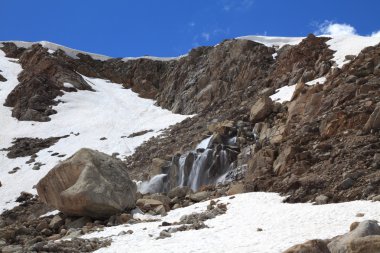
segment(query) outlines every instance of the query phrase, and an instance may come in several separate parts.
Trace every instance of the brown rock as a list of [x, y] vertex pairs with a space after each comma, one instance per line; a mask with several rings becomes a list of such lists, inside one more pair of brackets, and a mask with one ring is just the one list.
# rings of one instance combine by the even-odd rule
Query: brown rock
[[364, 127], [364, 130], [368, 132], [369, 131], [372, 129], [375, 130], [379, 130], [380, 128], [380, 102], [378, 103], [377, 103], [376, 107], [370, 116]]
[[268, 97], [261, 97], [252, 107], [250, 113], [250, 120], [254, 123], [258, 122], [262, 120], [266, 117], [272, 112], [273, 106], [273, 101]]
[[331, 253], [327, 247], [326, 243], [322, 240], [311, 240], [301, 244], [300, 244], [293, 246], [285, 251], [283, 252], [286, 253]]
[[380, 251], [380, 236], [378, 235], [374, 235], [370, 236], [367, 236], [353, 239], [349, 244], [347, 252], [352, 253], [379, 253]]
[[70, 158], [54, 167], [45, 177], [41, 179], [37, 185], [37, 190], [41, 200], [55, 207], [66, 214], [72, 215], [96, 217], [107, 217], [123, 210], [135, 207], [136, 191], [136, 185], [130, 180], [124, 163], [119, 160], [100, 152], [88, 149], [81, 149]]

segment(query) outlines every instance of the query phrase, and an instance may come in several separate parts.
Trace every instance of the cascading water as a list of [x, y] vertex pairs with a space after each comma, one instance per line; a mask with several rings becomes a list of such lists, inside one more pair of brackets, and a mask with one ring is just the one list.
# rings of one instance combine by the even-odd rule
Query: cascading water
[[143, 194], [151, 193], [162, 192], [164, 188], [164, 180], [167, 176], [167, 174], [159, 174], [155, 176], [148, 181], [140, 182], [137, 183], [137, 191]]
[[[169, 170], [152, 178], [149, 182], [144, 182], [138, 188], [141, 193], [147, 193], [167, 191], [174, 186], [189, 186], [193, 191], [197, 191], [202, 185], [214, 184], [219, 183], [224, 181], [228, 172], [235, 168], [235, 161], [237, 157], [236, 144], [237, 140], [236, 136], [219, 141], [218, 142], [213, 140], [213, 136], [210, 136], [200, 142], [196, 147], [196, 149], [180, 156], [174, 156]], [[171, 180], [175, 180], [174, 184], [169, 181]]]
[[190, 173], [189, 180], [189, 186], [190, 186], [192, 190], [196, 191], [201, 185], [207, 182], [207, 171], [211, 165], [210, 163], [212, 156], [212, 149], [206, 149], [202, 154], [198, 156], [193, 165]]

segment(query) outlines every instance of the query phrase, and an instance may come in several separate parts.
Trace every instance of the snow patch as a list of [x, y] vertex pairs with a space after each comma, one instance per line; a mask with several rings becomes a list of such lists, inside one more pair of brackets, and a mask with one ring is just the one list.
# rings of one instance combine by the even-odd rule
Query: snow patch
[[[308, 240], [318, 238], [324, 239], [348, 232], [350, 224], [355, 221], [361, 221], [369, 219], [380, 220], [379, 210], [380, 202], [359, 201], [322, 205], [314, 205], [310, 203], [292, 204], [281, 202], [285, 199], [274, 193], [253, 192], [235, 195], [234, 200], [226, 197], [218, 199], [223, 203], [229, 203], [227, 213], [205, 222], [210, 228], [173, 233], [171, 237], [160, 240], [156, 240], [162, 230], [170, 227], [160, 227], [163, 221], [170, 222], [178, 221], [183, 215], [195, 212], [199, 213], [206, 210], [209, 201], [195, 204], [188, 207], [172, 210], [165, 217], [155, 216], [146, 217], [145, 219], [160, 218], [160, 221], [108, 227], [101, 231], [85, 235], [81, 238], [112, 238], [113, 242], [109, 247], [100, 249], [95, 252], [121, 252], [125, 251], [147, 253], [152, 251], [170, 253], [178, 252], [178, 248], [182, 252], [208, 252], [271, 253], [282, 252], [295, 244], [302, 243]], [[132, 230], [133, 234], [117, 236], [122, 231]], [[365, 217], [355, 217], [358, 212], [365, 213]], [[260, 227], [263, 231], [256, 231]]]
[[66, 88], [75, 88], [74, 85], [73, 85], [70, 83], [65, 82], [64, 84], [63, 82], [63, 86]]
[[271, 95], [270, 97], [272, 100], [273, 101], [281, 103], [289, 101], [291, 101], [291, 99], [295, 90], [296, 84], [293, 84], [295, 85], [280, 87], [282, 88], [277, 89], [275, 94]]
[[326, 43], [331, 50], [335, 51], [333, 60], [336, 64], [336, 67], [341, 68], [345, 64], [349, 62], [349, 60], [346, 60], [345, 57], [347, 55], [352, 55], [357, 56], [363, 49], [367, 47], [376, 45], [376, 44], [380, 43], [380, 37], [374, 36], [370, 36], [348, 35], [337, 35], [333, 36], [329, 35], [323, 35], [328, 37], [332, 37], [332, 39], [328, 40]]
[[315, 79], [305, 83], [307, 85], [311, 86], [317, 84], [324, 84], [326, 81], [326, 77], [321, 77], [316, 79]]

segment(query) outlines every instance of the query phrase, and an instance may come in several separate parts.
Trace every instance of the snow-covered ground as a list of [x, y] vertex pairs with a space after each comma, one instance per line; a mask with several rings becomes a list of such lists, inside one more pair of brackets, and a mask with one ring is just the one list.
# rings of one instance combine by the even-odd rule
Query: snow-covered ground
[[[311, 239], [326, 239], [348, 232], [350, 224], [355, 221], [361, 221], [369, 219], [380, 220], [379, 210], [380, 202], [358, 201], [335, 204], [320, 205], [304, 204], [292, 204], [282, 203], [283, 198], [274, 193], [255, 192], [235, 195], [234, 200], [227, 197], [220, 198], [221, 203], [229, 203], [227, 213], [205, 222], [210, 228], [173, 233], [171, 238], [156, 240], [162, 230], [169, 227], [158, 227], [164, 221], [170, 222], [179, 221], [181, 215], [205, 211], [209, 201], [171, 211], [159, 221], [142, 223], [131, 225], [123, 225], [107, 228], [103, 231], [87, 234], [82, 238], [92, 238], [96, 237], [111, 238], [113, 242], [110, 247], [100, 249], [96, 252], [135, 252], [146, 253], [154, 251], [158, 253], [191, 252], [219, 253], [226, 252], [272, 253], [281, 252], [295, 244]], [[117, 235], [122, 231], [132, 230], [133, 234]], [[365, 217], [356, 217], [356, 213], [363, 213]], [[259, 227], [264, 231], [256, 231]]]
[[[1, 120], [0, 143], [0, 149], [11, 146], [12, 138], [25, 137], [35, 137], [44, 138], [71, 135], [67, 138], [60, 139], [53, 147], [39, 151], [36, 161], [44, 164], [40, 170], [32, 170], [33, 164], [25, 164], [29, 157], [13, 159], [7, 158], [5, 151], [0, 151], [0, 180], [2, 184], [0, 191], [0, 211], [6, 208], [10, 208], [17, 204], [14, 201], [21, 191], [36, 192], [32, 188], [50, 169], [58, 163], [60, 159], [65, 159], [81, 148], [86, 147], [94, 149], [110, 154], [115, 152], [120, 153], [120, 157], [131, 155], [137, 147], [144, 141], [159, 134], [161, 130], [184, 119], [189, 116], [175, 114], [154, 105], [154, 101], [141, 98], [129, 89], [125, 89], [119, 84], [112, 83], [106, 80], [83, 77], [97, 92], [83, 91], [66, 93], [57, 99], [64, 101], [54, 108], [58, 113], [51, 116], [51, 122], [41, 122], [19, 121], [11, 116], [11, 108], [2, 106], [7, 96], [18, 83], [17, 76], [22, 70], [20, 65], [13, 59], [6, 58], [0, 49], [0, 64], [1, 74], [9, 81], [0, 83], [0, 114]], [[131, 134], [143, 130], [154, 130], [144, 135], [131, 138], [125, 138]], [[67, 155], [62, 158], [50, 155], [56, 152]], [[7, 173], [16, 167], [22, 168], [14, 174]], [[106, 140], [100, 140], [103, 136]]]

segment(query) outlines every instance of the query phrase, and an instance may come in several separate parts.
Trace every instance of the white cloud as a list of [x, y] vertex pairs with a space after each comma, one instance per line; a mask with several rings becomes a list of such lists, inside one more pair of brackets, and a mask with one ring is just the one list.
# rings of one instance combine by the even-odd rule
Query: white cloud
[[321, 24], [318, 25], [318, 30], [314, 32], [319, 35], [353, 35], [357, 34], [356, 31], [356, 29], [352, 26], [348, 24], [342, 23], [334, 23], [330, 21], [326, 21]]
[[194, 27], [196, 25], [194, 21], [193, 21], [189, 23], [188, 22], [189, 27]]
[[205, 41], [209, 41], [210, 39], [210, 33], [204, 32], [201, 34], [201, 36]]
[[373, 32], [371, 35], [371, 37], [380, 37], [380, 29], [379, 31]]

